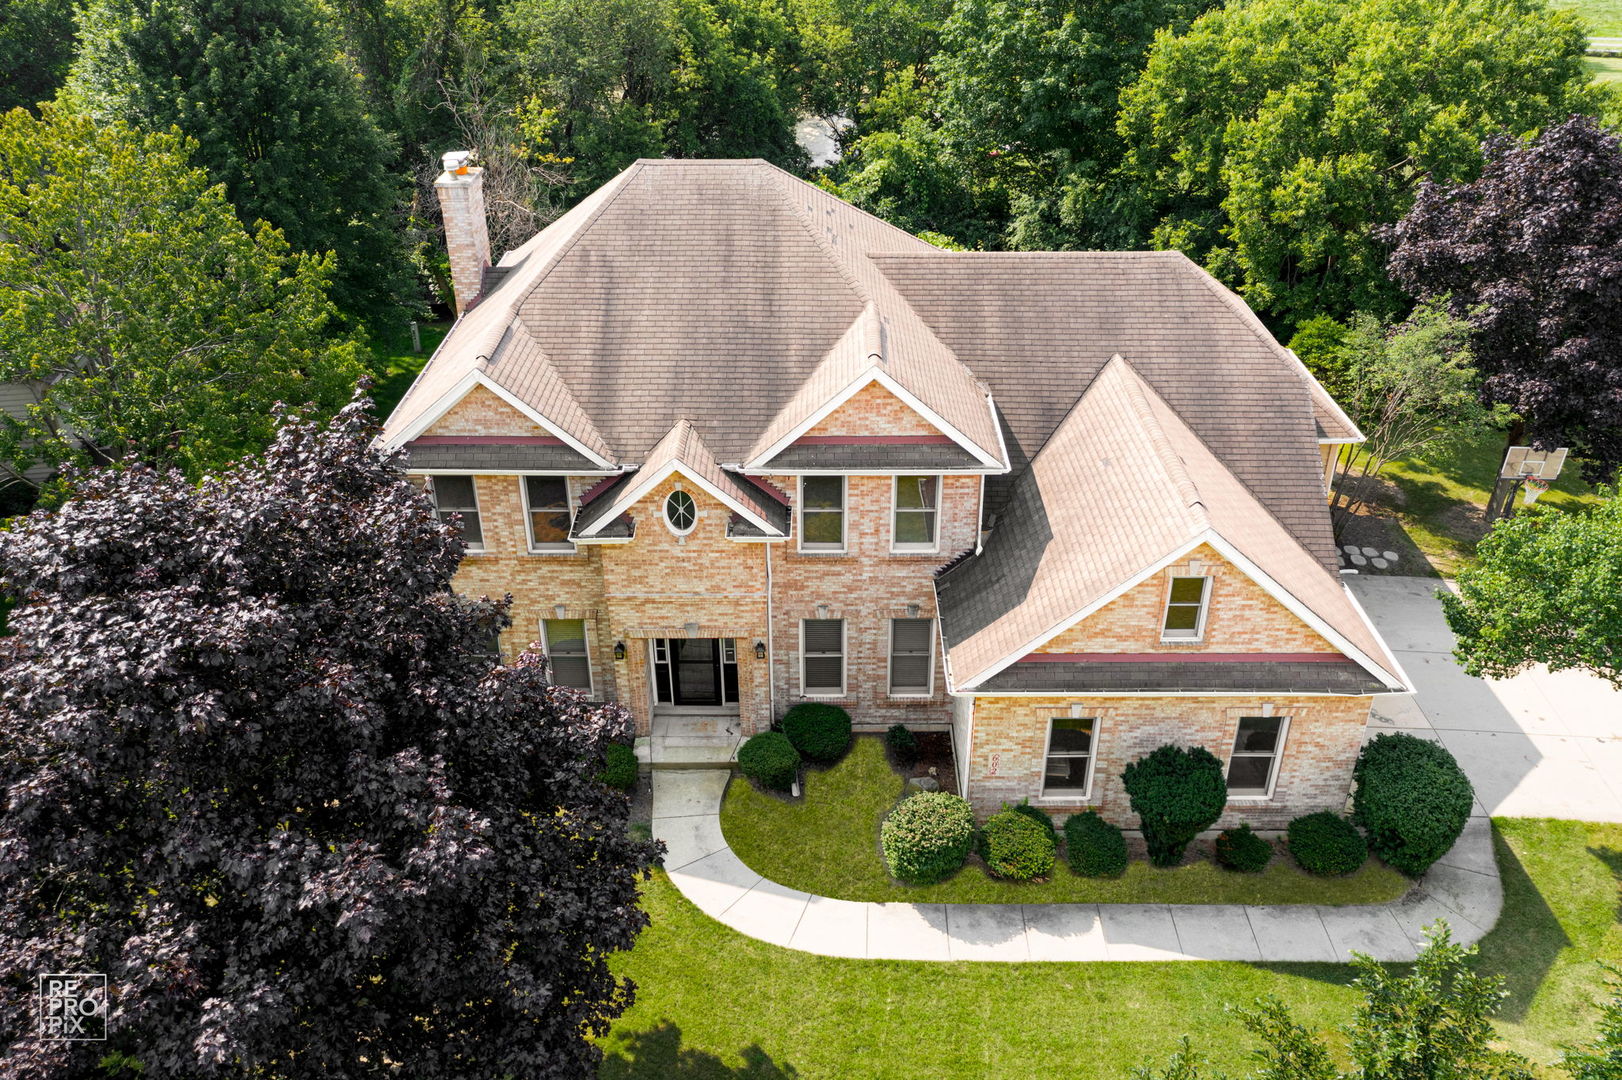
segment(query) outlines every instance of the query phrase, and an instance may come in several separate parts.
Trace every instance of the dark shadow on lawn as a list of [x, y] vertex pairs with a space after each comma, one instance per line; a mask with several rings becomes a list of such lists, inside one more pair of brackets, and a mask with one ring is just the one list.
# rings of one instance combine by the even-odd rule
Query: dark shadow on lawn
[[625, 1036], [621, 1044], [608, 1054], [599, 1071], [598, 1080], [794, 1080], [800, 1075], [793, 1067], [776, 1063], [757, 1045], [746, 1046], [741, 1052], [744, 1064], [737, 1067], [729, 1066], [716, 1056], [705, 1051], [682, 1047], [682, 1029], [667, 1021], [652, 1029]]
[[1618, 889], [1617, 896], [1616, 921], [1622, 924], [1622, 850], [1606, 847], [1588, 847], [1588, 852], [1599, 860], [1611, 871], [1617, 882]]

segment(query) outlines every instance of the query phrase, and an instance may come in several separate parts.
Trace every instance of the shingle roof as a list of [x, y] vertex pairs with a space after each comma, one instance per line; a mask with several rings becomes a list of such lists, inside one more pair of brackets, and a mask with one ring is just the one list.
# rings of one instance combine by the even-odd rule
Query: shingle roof
[[976, 689], [982, 692], [1003, 691], [1065, 693], [1240, 692], [1368, 695], [1385, 692], [1386, 687], [1353, 660], [1342, 660], [1334, 662], [1230, 661], [1221, 663], [1109, 661], [1017, 662], [988, 679]]
[[541, 445], [530, 443], [427, 443], [413, 441], [406, 444], [408, 467], [414, 470], [434, 470], [478, 473], [485, 472], [565, 471], [580, 474], [595, 471], [596, 465], [566, 445]]

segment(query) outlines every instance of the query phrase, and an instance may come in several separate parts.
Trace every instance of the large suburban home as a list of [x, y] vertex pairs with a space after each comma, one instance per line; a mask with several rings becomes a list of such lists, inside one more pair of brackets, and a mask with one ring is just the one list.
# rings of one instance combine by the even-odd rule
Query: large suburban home
[[460, 318], [384, 426], [381, 443], [401, 450], [445, 517], [459, 516], [468, 550], [456, 583], [464, 593], [513, 596], [505, 653], [540, 643], [559, 682], [629, 707], [642, 734], [727, 719], [743, 735], [764, 730], [799, 701], [834, 702], [870, 731], [898, 723], [952, 733], [959, 787], [982, 814], [1023, 798], [1060, 815], [1091, 807], [1123, 824], [1132, 820], [1118, 776], [1127, 762], [1165, 742], [1205, 746], [1227, 764], [1232, 819], [1276, 826], [1304, 811], [1343, 807], [1373, 699], [1407, 691], [1405, 676], [1341, 579], [1325, 494], [1335, 446], [1362, 438], [1345, 414], [1239, 298], [1178, 252], [968, 254], [940, 250], [762, 161], [640, 161], [491, 267], [478, 169], [453, 155], [439, 182]]

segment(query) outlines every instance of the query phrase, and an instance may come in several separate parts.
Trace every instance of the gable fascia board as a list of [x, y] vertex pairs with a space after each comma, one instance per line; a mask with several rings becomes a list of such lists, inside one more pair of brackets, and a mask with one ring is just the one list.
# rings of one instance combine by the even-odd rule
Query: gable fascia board
[[877, 383], [896, 397], [960, 447], [973, 455], [989, 469], [1004, 473], [1009, 471], [1006, 463], [993, 458], [888, 374], [877, 368], [869, 368], [839, 392], [832, 396], [802, 421], [744, 466], [745, 471], [766, 472], [770, 460], [870, 384]]
[[964, 683], [956, 692], [963, 693], [973, 689], [1119, 597], [1199, 547], [1211, 535], [1208, 531], [1194, 537], [1169, 553], [1042, 632], [1020, 647]]
[[[1207, 535], [1210, 545], [1317, 633], [1393, 691], [1407, 690], [1410, 685], [1406, 679], [1388, 671], [1331, 626], [1218, 533], [1210, 530]], [[1367, 616], [1354, 600], [1354, 609], [1367, 624]], [[1341, 588], [1349, 593], [1344, 584], [1337, 581]], [[1376, 632], [1376, 640], [1381, 640]]]
[[581, 533], [582, 538], [594, 536], [601, 528], [627, 510], [667, 478], [678, 473], [724, 505], [745, 517], [762, 530], [777, 535], [776, 528], [750, 508], [744, 505], [701, 476], [678, 461], [672, 461], [656, 471], [648, 472], [631, 483], [616, 501], [594, 523]]
[[1352, 439], [1320, 440], [1321, 443], [1360, 443], [1366, 441], [1366, 436], [1340, 405], [1293, 350], [1285, 346], [1279, 346], [1294, 363], [1298, 373], [1321, 391], [1335, 415], [1355, 435]]
[[544, 429], [602, 469], [617, 473], [625, 470], [608, 461], [479, 370], [469, 372], [448, 390], [388, 444], [387, 449], [397, 449], [419, 436], [447, 413], [476, 387], [483, 386], [521, 414]]

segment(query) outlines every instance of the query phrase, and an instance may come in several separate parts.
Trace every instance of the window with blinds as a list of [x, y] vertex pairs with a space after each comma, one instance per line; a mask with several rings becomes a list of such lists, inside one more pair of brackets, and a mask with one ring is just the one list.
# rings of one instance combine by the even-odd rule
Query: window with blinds
[[574, 688], [590, 694], [592, 690], [590, 663], [584, 620], [553, 619], [542, 621], [543, 644], [551, 666], [553, 684]]
[[805, 695], [838, 696], [844, 694], [845, 674], [844, 623], [843, 619], [810, 619], [802, 621], [802, 691]]
[[476, 551], [483, 549], [482, 530], [473, 477], [465, 475], [444, 475], [431, 477], [431, 491], [439, 518], [450, 524], [453, 515], [459, 515], [462, 535], [468, 549]]
[[932, 634], [933, 620], [919, 618], [891, 619], [889, 689], [890, 695], [929, 695], [932, 691]]

